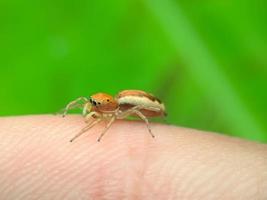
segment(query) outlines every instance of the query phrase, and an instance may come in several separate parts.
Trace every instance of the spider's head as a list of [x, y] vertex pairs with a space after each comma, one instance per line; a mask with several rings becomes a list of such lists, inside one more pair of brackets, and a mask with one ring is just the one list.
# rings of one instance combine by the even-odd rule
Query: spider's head
[[103, 93], [99, 93], [92, 95], [89, 100], [92, 106], [92, 110], [102, 112], [109, 111], [113, 111], [117, 109], [118, 108], [118, 104], [116, 100], [110, 95]]

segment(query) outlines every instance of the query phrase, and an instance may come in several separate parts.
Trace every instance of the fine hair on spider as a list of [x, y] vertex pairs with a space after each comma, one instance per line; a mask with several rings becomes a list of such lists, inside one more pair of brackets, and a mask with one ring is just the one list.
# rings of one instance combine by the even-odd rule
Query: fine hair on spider
[[108, 121], [104, 129], [101, 133], [97, 140], [99, 142], [116, 119], [123, 119], [132, 116], [138, 117], [144, 121], [151, 136], [154, 138], [155, 136], [152, 132], [149, 122], [147, 118], [149, 117], [166, 116], [164, 104], [158, 99], [152, 95], [140, 90], [125, 90], [120, 92], [114, 97], [108, 94], [104, 93], [98, 93], [93, 95], [89, 98], [84, 97], [80, 97], [75, 100], [68, 103], [64, 110], [62, 112], [62, 116], [65, 117], [69, 109], [82, 108], [82, 113], [87, 124], [87, 125], [70, 140], [71, 143], [77, 138], [97, 124], [102, 121]]

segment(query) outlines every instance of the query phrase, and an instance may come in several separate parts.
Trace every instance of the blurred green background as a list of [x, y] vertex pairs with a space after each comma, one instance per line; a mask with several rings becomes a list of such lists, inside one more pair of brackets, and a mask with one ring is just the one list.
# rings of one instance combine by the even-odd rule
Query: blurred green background
[[180, 1], [168, 0], [119, 0], [113, 1], [79, 0], [75, 1], [65, 0], [26, 1], [16, 0], [2, 0], [0, 4], [1, 44], [0, 112], [1, 116], [52, 113], [57, 111], [70, 101], [80, 96], [88, 96], [96, 92], [106, 92], [112, 94], [124, 89], [139, 89], [154, 93], [165, 102], [168, 113], [167, 123], [206, 130], [214, 131], [263, 142], [267, 142], [267, 107], [267, 4], [266, 0], [205, 1], [184, 0]]

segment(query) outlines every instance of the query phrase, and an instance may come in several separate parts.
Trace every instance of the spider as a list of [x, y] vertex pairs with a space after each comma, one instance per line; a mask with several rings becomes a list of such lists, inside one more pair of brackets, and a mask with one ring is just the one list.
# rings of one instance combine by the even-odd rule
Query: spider
[[106, 127], [99, 136], [97, 141], [99, 142], [110, 127], [116, 119], [122, 119], [126, 118], [130, 116], [136, 116], [140, 118], [145, 122], [147, 127], [150, 134], [153, 138], [155, 137], [151, 130], [147, 117], [151, 117], [166, 116], [165, 108], [163, 103], [158, 99], [152, 95], [143, 91], [139, 90], [125, 90], [120, 92], [114, 97], [108, 94], [104, 93], [98, 93], [93, 95], [89, 98], [84, 97], [80, 97], [73, 101], [68, 104], [63, 111], [63, 117], [65, 117], [69, 109], [82, 108], [82, 113], [85, 119], [85, 123], [89, 123], [69, 141], [72, 142], [84, 133], [97, 124], [102, 121], [107, 121]]

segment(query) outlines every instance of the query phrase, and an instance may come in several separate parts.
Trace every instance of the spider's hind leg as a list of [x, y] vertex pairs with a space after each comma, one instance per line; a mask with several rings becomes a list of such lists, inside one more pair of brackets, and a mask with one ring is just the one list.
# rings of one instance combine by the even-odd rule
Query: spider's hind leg
[[154, 139], [155, 137], [155, 136], [152, 132], [149, 122], [147, 118], [140, 110], [140, 109], [144, 108], [141, 106], [137, 106], [135, 107], [134, 107], [128, 110], [124, 111], [119, 114], [118, 113], [118, 118], [121, 119], [125, 118], [133, 114], [135, 114], [143, 120], [146, 124], [148, 130], [150, 134]]

